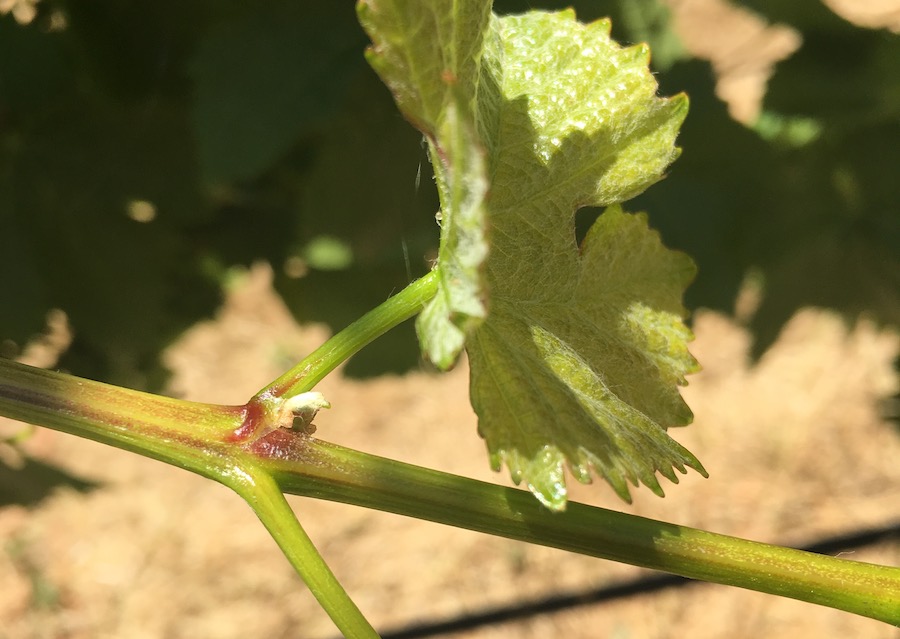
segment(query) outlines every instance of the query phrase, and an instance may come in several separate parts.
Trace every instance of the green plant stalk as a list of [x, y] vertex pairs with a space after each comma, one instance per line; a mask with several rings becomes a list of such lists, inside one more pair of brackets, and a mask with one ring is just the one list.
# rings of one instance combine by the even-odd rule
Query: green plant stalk
[[[843, 560], [743, 540], [575, 503], [564, 513], [550, 513], [528, 493], [387, 460], [322, 442], [302, 433], [267, 423], [275, 413], [253, 412], [254, 400], [243, 406], [215, 406], [163, 398], [0, 360], [0, 414], [86, 437], [178, 465], [228, 485], [248, 500], [296, 567], [318, 590], [330, 614], [356, 636], [367, 636], [370, 628], [349, 599], [324, 565], [298, 523], [290, 523], [280, 490], [368, 507], [669, 572], [696, 579], [737, 586], [833, 607], [900, 625], [900, 569]], [[436, 290], [436, 275], [430, 273], [338, 334], [260, 394], [282, 394], [277, 401], [309, 390], [334, 367], [382, 333], [415, 314]], [[250, 422], [254, 437], [239, 436]], [[273, 477], [280, 487], [251, 488], [271, 483]]]
[[0, 358], [0, 414], [14, 419], [91, 439], [186, 468], [205, 476], [216, 478], [228, 469], [226, 437], [244, 422], [245, 408], [240, 406], [223, 406], [184, 401], [150, 394], [28, 366]]
[[[374, 630], [340, 585], [293, 514], [282, 493], [245, 440], [238, 437], [251, 413], [249, 406], [223, 406], [190, 402], [163, 397], [27, 366], [0, 358], [0, 415], [91, 439], [166, 462], [215, 480], [231, 488], [247, 501], [270, 532], [292, 565], [346, 637], [363, 638], [378, 637]], [[278, 426], [259, 424], [256, 429], [264, 432]]]
[[436, 294], [438, 286], [438, 271], [431, 271], [338, 333], [284, 374], [257, 393], [256, 398], [271, 397], [288, 398], [310, 390], [329, 373], [369, 343], [389, 330], [419, 313], [427, 302]]
[[340, 630], [348, 637], [373, 637], [378, 636], [335, 578], [297, 520], [277, 486], [260, 466], [254, 449], [259, 439], [292, 424], [287, 400], [306, 391], [353, 354], [385, 332], [418, 313], [437, 290], [437, 276], [432, 271], [340, 332], [243, 406], [223, 406], [181, 401], [47, 371], [0, 359], [0, 415], [84, 437], [170, 463], [223, 483], [239, 493], [251, 506]]
[[900, 626], [900, 568], [868, 564], [745, 540], [572, 502], [564, 513], [554, 513], [541, 506], [530, 493], [384, 459], [311, 439], [298, 455], [274, 455], [266, 464], [284, 492], [358, 505], [667, 572], [694, 579], [735, 586], [831, 607]]
[[272, 477], [264, 472], [234, 474], [235, 484], [231, 487], [248, 502], [287, 558], [344, 636], [353, 639], [377, 639], [378, 634], [370, 624], [340, 584], [303, 528]]

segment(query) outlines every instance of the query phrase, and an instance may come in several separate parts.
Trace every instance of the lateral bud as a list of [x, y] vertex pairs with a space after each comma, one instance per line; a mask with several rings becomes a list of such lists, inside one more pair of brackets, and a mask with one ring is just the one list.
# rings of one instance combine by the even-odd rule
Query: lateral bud
[[321, 392], [310, 391], [296, 395], [285, 400], [282, 405], [278, 421], [280, 427], [310, 434], [316, 430], [312, 422], [320, 409], [332, 407]]

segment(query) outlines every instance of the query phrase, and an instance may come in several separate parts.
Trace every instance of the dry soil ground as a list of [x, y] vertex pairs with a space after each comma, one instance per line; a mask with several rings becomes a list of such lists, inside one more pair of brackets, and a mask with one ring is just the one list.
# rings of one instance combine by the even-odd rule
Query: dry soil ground
[[[54, 432], [39, 431], [23, 445], [26, 452], [100, 485], [87, 493], [62, 488], [35, 507], [8, 506], [0, 510], [0, 639], [325, 638], [337, 633], [247, 507], [225, 489], [172, 467]], [[891, 363], [900, 350], [897, 334], [863, 321], [849, 327], [827, 312], [808, 309], [796, 315], [770, 350], [755, 364], [748, 357], [750, 338], [735, 318], [701, 311], [694, 320], [697, 337], [692, 349], [705, 367], [684, 392], [697, 417], [693, 425], [674, 434], [707, 465], [709, 480], [690, 474], [662, 500], [641, 489], [633, 506], [622, 505], [604, 485], [575, 488], [577, 499], [664, 520], [763, 541], [793, 543], [900, 520], [900, 432], [881, 417], [884, 398], [897, 390]], [[303, 523], [353, 597], [379, 629], [388, 629], [564, 591], [594, 588], [642, 573], [630, 567], [385, 514], [297, 498], [292, 500]], [[692, 638], [839, 638], [898, 639], [900, 629], [828, 609], [726, 587], [700, 585], [458, 633], [454, 637]], [[491, 474], [468, 401], [465, 363], [446, 376], [420, 372], [361, 383], [335, 376], [321, 385], [334, 407], [317, 418], [319, 437], [373, 453], [503, 484], [507, 478]], [[216, 320], [196, 327], [168, 352], [175, 394], [197, 400], [239, 404], [326, 337], [322, 327], [297, 327], [270, 288], [266, 266], [247, 273]], [[748, 22], [732, 39], [732, 57], [715, 62], [723, 75], [721, 88], [738, 117], [752, 117], [753, 103], [739, 101], [766, 77], [759, 51], [774, 59], [791, 50], [794, 35], [787, 31], [763, 32]], [[853, 553], [853, 559], [900, 566], [900, 546], [894, 541]], [[696, 2], [672, 2], [686, 26], [696, 22]], [[691, 40], [698, 54], [715, 51], [698, 38]], [[8, 447], [0, 450], [10, 464], [15, 456]], [[729, 82], [745, 85], [732, 96]], [[710, 25], [729, 19], [716, 14]]]
[[[0, 638], [161, 638], [332, 637], [334, 629], [246, 506], [226, 489], [162, 464], [54, 432], [37, 431], [25, 449], [101, 486], [84, 494], [63, 488], [35, 508], [10, 506], [0, 510], [0, 593]], [[900, 433], [879, 416], [880, 400], [896, 388], [891, 363], [900, 343], [896, 335], [863, 322], [849, 328], [827, 312], [808, 310], [797, 315], [758, 364], [749, 364], [749, 336], [733, 319], [709, 312], [697, 315], [694, 351], [706, 368], [684, 389], [697, 421], [675, 435], [704, 461], [711, 478], [689, 475], [662, 500], [641, 489], [632, 507], [623, 505], [602, 485], [575, 488], [578, 499], [651, 517], [758, 540], [793, 543], [895, 521], [900, 517]], [[379, 628], [386, 629], [564, 591], [596, 587], [641, 573], [630, 567], [352, 507], [297, 498], [292, 500], [304, 524], [350, 592]], [[468, 637], [677, 637], [837, 637], [897, 638], [898, 629], [832, 610], [730, 588], [703, 585], [457, 634]], [[335, 377], [321, 386], [335, 407], [317, 418], [319, 437], [395, 458], [500, 483], [505, 477], [490, 474], [467, 399], [467, 372], [464, 365], [446, 376], [420, 372], [362, 382]], [[175, 372], [173, 392], [196, 400], [237, 403], [249, 396], [324, 337], [322, 328], [296, 326], [269, 287], [267, 267], [258, 267], [234, 291], [217, 320], [194, 328], [167, 356]], [[900, 566], [900, 545], [894, 542], [853, 554], [855, 559]]]

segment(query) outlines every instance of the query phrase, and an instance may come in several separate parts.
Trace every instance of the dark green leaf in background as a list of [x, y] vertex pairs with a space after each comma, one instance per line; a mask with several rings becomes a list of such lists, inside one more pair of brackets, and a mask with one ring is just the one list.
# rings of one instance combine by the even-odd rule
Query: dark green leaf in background
[[283, 158], [301, 137], [315, 134], [341, 103], [349, 74], [361, 66], [360, 50], [365, 45], [361, 33], [346, 28], [347, 20], [353, 16], [353, 10], [341, 3], [289, 3], [279, 2], [250, 6], [214, 24], [201, 40], [189, 68], [194, 79], [192, 120], [197, 138], [200, 163], [206, 177], [215, 182], [241, 181], [256, 177]]
[[[147, 384], [159, 350], [200, 316], [210, 313], [218, 301], [218, 284], [204, 276], [197, 252], [183, 232], [186, 227], [209, 216], [199, 194], [185, 122], [162, 105], [145, 114], [87, 105], [82, 110], [74, 105], [59, 117], [48, 116], [28, 132], [27, 142], [13, 156], [6, 221], [17, 233], [19, 247], [31, 247], [41, 258], [35, 261], [19, 257], [26, 277], [33, 267], [40, 277], [43, 302], [65, 310], [78, 338], [67, 357], [86, 359], [76, 366], [88, 364], [98, 375], [140, 386]], [[9, 264], [10, 273], [19, 274], [18, 266]]]
[[[46, 311], [55, 306], [68, 311], [76, 338], [65, 364], [80, 374], [135, 383], [158, 378], [158, 351], [180, 330], [212, 312], [219, 294], [219, 278], [229, 267], [266, 259], [274, 265], [279, 289], [299, 318], [327, 321], [336, 331], [423, 271], [437, 246], [436, 200], [420, 139], [404, 122], [361, 57], [365, 38], [349, 2], [200, 3], [99, 0], [90, 2], [43, 0], [35, 24], [20, 26], [8, 15], [0, 17], [0, 337], [21, 344], [43, 328]], [[772, 144], [731, 120], [713, 93], [712, 71], [706, 63], [682, 61], [661, 2], [500, 0], [494, 5], [498, 14], [574, 5], [581, 21], [612, 16], [615, 39], [626, 44], [650, 40], [654, 69], [672, 68], [656, 75], [665, 96], [687, 89], [693, 106], [679, 141], [685, 152], [668, 177], [636, 201], [668, 244], [688, 251], [699, 263], [698, 279], [688, 292], [688, 304], [730, 310], [739, 284], [750, 270], [760, 273], [767, 293], [755, 319], [760, 348], [777, 333], [781, 323], [801, 304], [823, 304], [842, 310], [851, 320], [862, 309], [880, 320], [898, 323], [898, 149], [896, 125], [900, 95], [897, 34], [851, 26], [817, 0], [743, 2], [768, 18], [798, 28], [805, 46], [775, 69], [765, 107]], [[289, 278], [283, 268], [321, 236], [332, 236], [352, 250], [353, 262], [344, 270], [323, 272], [310, 263], [305, 278]], [[416, 362], [410, 331], [361, 367], [373, 372], [405, 342], [410, 346], [391, 369]], [[787, 146], [776, 128], [785, 122], [816, 127], [816, 135]], [[151, 223], [138, 223], [126, 214], [132, 200], [152, 202], [158, 215]], [[350, 367], [366, 363], [365, 352]]]

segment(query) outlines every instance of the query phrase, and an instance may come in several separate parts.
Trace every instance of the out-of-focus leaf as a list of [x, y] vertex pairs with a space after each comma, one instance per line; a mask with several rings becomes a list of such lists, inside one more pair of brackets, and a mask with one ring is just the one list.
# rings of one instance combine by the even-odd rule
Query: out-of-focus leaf
[[[292, 180], [299, 194], [291, 227], [288, 263], [276, 262], [276, 287], [298, 320], [325, 322], [335, 333], [425, 272], [437, 251], [438, 229], [434, 218], [438, 203], [421, 134], [414, 131], [398, 113], [386, 89], [372, 73], [360, 75], [348, 90], [346, 101], [321, 134], [306, 172]], [[344, 371], [347, 375], [364, 377], [387, 372], [400, 373], [420, 363], [420, 352], [410, 322], [380, 338], [351, 359]], [[323, 235], [333, 236], [350, 248], [354, 262], [342, 271], [322, 271], [306, 261], [304, 251], [310, 241]], [[303, 277], [291, 277], [291, 267], [299, 267]]]
[[11, 15], [0, 15], [0, 132], [2, 132], [4, 112], [8, 118], [11, 114], [20, 115], [41, 106], [47, 101], [52, 100], [72, 89], [71, 67], [59, 37], [42, 31], [35, 27], [27, 27], [17, 24]]
[[303, 136], [315, 133], [339, 102], [348, 80], [360, 64], [359, 52], [364, 41], [354, 25], [352, 8], [336, 3], [299, 4], [281, 2], [247, 9], [216, 25], [204, 38], [191, 65], [196, 86], [192, 117], [198, 141], [200, 162], [206, 177], [213, 181], [247, 180], [257, 176], [287, 154]]
[[[63, 364], [102, 378], [137, 386], [153, 383], [147, 372], [155, 369], [157, 351], [198, 317], [207, 315], [218, 301], [218, 284], [205, 277], [197, 254], [183, 233], [186, 224], [200, 222], [208, 217], [200, 195], [184, 120], [160, 107], [155, 112], [139, 115], [116, 109], [104, 109], [93, 105], [80, 111], [75, 106], [28, 132], [27, 142], [12, 156], [11, 181], [14, 187], [7, 214], [18, 233], [18, 241], [42, 258], [36, 264], [43, 287], [42, 301], [66, 312], [75, 330], [75, 341]], [[137, 201], [151, 214], [144, 223], [128, 216]], [[4, 274], [6, 281], [17, 279], [15, 270]]]

